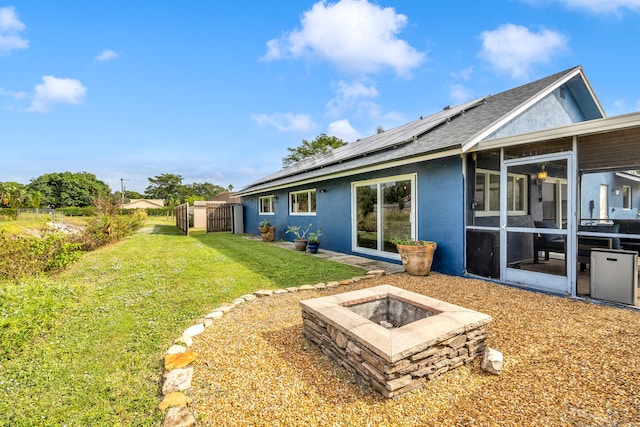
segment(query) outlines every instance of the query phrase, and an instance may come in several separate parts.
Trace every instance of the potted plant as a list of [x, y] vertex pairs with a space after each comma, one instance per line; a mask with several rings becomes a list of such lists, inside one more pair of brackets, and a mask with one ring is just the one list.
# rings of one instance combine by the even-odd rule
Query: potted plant
[[290, 233], [294, 235], [294, 245], [296, 250], [301, 251], [305, 251], [308, 243], [307, 234], [311, 228], [313, 224], [309, 224], [304, 230], [299, 226], [288, 226], [288, 227], [285, 233]]
[[316, 232], [313, 232], [309, 233], [308, 239], [308, 243], [307, 247], [309, 252], [313, 254], [316, 254], [318, 250], [320, 243], [319, 238], [322, 234], [322, 233], [321, 229], [317, 229]]
[[425, 276], [430, 273], [434, 253], [437, 248], [437, 244], [432, 241], [405, 239], [395, 239], [391, 242], [395, 244], [400, 255], [403, 266], [406, 272], [411, 275]]
[[269, 220], [267, 219], [263, 219], [259, 224], [259, 225], [258, 229], [262, 237], [262, 241], [269, 242], [273, 241], [275, 229], [276, 227], [271, 225]]

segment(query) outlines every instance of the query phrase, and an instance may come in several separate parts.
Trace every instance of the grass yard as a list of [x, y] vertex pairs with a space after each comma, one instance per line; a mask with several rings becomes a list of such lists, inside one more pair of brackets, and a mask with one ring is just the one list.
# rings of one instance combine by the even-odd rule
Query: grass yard
[[157, 409], [162, 355], [177, 337], [198, 318], [222, 303], [259, 289], [273, 289], [362, 275], [362, 270], [227, 233], [207, 234], [200, 230], [183, 237], [171, 223], [155, 219], [147, 228], [118, 244], [87, 254], [58, 277], [0, 282], [0, 412], [0, 426], [66, 425], [70, 426], [159, 425], [163, 417]]

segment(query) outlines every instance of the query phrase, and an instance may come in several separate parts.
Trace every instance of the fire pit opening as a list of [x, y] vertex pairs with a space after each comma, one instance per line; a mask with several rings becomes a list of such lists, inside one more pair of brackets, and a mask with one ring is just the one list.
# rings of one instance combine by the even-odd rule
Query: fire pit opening
[[304, 335], [327, 355], [385, 397], [394, 397], [421, 386], [424, 382], [471, 361], [483, 352], [486, 346], [487, 326], [491, 320], [490, 316], [462, 307], [388, 285], [384, 285], [325, 297], [301, 301]]
[[344, 306], [353, 312], [373, 322], [381, 325], [387, 328], [397, 328], [433, 315], [437, 313], [426, 307], [419, 306], [392, 296], [388, 296], [385, 298], [380, 298], [369, 301], [361, 302]]

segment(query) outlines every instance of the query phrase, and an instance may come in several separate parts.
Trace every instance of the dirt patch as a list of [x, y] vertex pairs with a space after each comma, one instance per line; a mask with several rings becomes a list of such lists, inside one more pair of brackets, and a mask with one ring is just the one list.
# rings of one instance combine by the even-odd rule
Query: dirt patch
[[[242, 305], [215, 323], [194, 339], [192, 350], [199, 354], [195, 367], [193, 387], [186, 393], [195, 399], [193, 404], [201, 425], [342, 425], [381, 425], [404, 426], [431, 425], [509, 425], [532, 426], [564, 425], [595, 426], [640, 426], [640, 312], [599, 305], [527, 291], [483, 281], [433, 274], [427, 277], [415, 277], [400, 273], [334, 289], [298, 292], [263, 298]], [[384, 399], [369, 388], [358, 385], [355, 377], [329, 359], [303, 337], [298, 301], [383, 284], [389, 284], [488, 314], [493, 317], [486, 344], [504, 353], [504, 366], [500, 377], [480, 371], [480, 359], [426, 383], [423, 387], [392, 400]]]

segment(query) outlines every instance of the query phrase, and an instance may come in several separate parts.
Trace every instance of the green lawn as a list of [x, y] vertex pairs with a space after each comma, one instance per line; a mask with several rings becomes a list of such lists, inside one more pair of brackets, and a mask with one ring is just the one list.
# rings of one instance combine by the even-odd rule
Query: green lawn
[[155, 219], [155, 224], [116, 245], [87, 254], [67, 271], [54, 278], [42, 278], [0, 283], [0, 410], [0, 425], [22, 426], [45, 425], [91, 426], [98, 425], [160, 425], [162, 417], [158, 410], [162, 354], [181, 333], [197, 319], [222, 303], [259, 289], [273, 289], [352, 277], [363, 274], [362, 270], [227, 233], [192, 232], [188, 237], [179, 234], [176, 227]]

